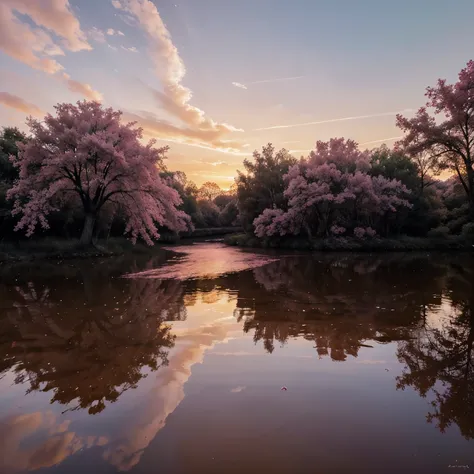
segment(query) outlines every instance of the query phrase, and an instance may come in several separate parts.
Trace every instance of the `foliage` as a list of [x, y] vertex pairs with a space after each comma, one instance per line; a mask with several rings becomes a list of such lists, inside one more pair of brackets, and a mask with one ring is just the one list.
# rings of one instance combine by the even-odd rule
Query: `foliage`
[[199, 200], [198, 203], [199, 211], [202, 217], [204, 227], [219, 227], [219, 216], [220, 212], [218, 207], [211, 201], [207, 200]]
[[333, 225], [360, 227], [373, 227], [380, 226], [382, 218], [401, 207], [410, 207], [407, 197], [410, 193], [407, 187], [396, 179], [388, 179], [381, 175], [370, 175], [371, 166], [369, 153], [360, 151], [354, 141], [338, 138], [325, 142], [317, 141], [316, 150], [311, 152], [308, 158], [302, 160], [291, 168], [284, 178], [285, 182], [284, 196], [287, 200], [287, 211], [278, 208], [266, 209], [254, 222], [256, 235], [260, 237], [277, 235], [282, 236], [290, 234], [297, 235], [304, 233], [310, 238], [314, 235], [327, 236]]
[[[469, 61], [466, 67], [460, 71], [458, 81], [454, 84], [447, 84], [446, 80], [439, 79], [436, 86], [427, 88], [426, 93], [428, 100], [425, 106], [421, 107], [414, 118], [408, 119], [400, 115], [397, 116], [397, 125], [407, 134], [400, 144], [407, 152], [414, 155], [428, 151], [435, 162], [435, 167], [439, 170], [450, 170], [456, 174], [467, 196], [471, 217], [474, 217], [474, 61]], [[441, 122], [436, 120], [435, 115], [442, 115], [445, 120]], [[434, 113], [430, 115], [428, 109], [432, 109]]]
[[271, 143], [261, 148], [262, 152], [254, 151], [253, 156], [253, 161], [249, 160], [244, 160], [245, 173], [238, 171], [238, 175], [236, 179], [238, 203], [240, 214], [241, 222], [245, 230], [251, 232], [253, 220], [266, 209], [275, 207], [282, 208], [287, 200], [283, 197], [284, 187], [283, 177], [288, 171], [290, 167], [296, 163], [296, 159], [284, 148], [277, 152]]
[[447, 237], [450, 233], [450, 231], [449, 227], [444, 226], [440, 226], [430, 230], [428, 233], [428, 236], [431, 237], [439, 238], [443, 238]]
[[198, 195], [199, 199], [212, 201], [218, 196], [222, 194], [222, 190], [221, 189], [216, 183], [212, 182], [206, 182], [199, 188], [198, 193]]
[[230, 202], [235, 201], [236, 197], [234, 194], [228, 193], [224, 193], [217, 196], [213, 199], [213, 201], [222, 211]]
[[18, 156], [19, 145], [26, 142], [27, 138], [25, 134], [15, 127], [4, 127], [0, 133], [0, 181], [3, 182], [11, 183], [18, 178], [18, 170], [13, 165], [10, 159], [10, 156]]
[[220, 225], [225, 227], [228, 226], [234, 226], [239, 225], [239, 212], [235, 198], [225, 206], [220, 213], [219, 217], [219, 221]]
[[140, 236], [150, 245], [160, 236], [158, 226], [178, 231], [187, 229], [189, 217], [177, 208], [181, 203], [178, 193], [166, 184], [159, 174], [167, 148], [155, 149], [153, 140], [145, 146], [139, 143], [143, 133], [132, 124], [121, 124], [121, 112], [102, 108], [98, 102], [81, 101], [75, 106], [71, 104], [60, 104], [56, 106], [56, 117], [48, 114], [42, 122], [29, 118], [28, 123], [32, 135], [26, 144], [20, 145], [19, 156], [12, 159], [20, 174], [20, 178], [8, 192], [8, 196], [15, 200], [13, 212], [22, 216], [15, 229], [26, 229], [27, 235], [31, 235], [39, 223], [46, 230], [49, 226], [47, 218], [51, 213], [69, 205], [82, 208], [85, 215], [85, 222], [81, 240], [85, 244], [92, 242], [92, 233], [95, 221], [101, 212], [112, 213], [120, 211], [126, 220], [125, 233], [130, 235], [133, 242]]
[[474, 241], [474, 222], [472, 222], [465, 224], [462, 228], [462, 230], [461, 235], [466, 239], [472, 241]]

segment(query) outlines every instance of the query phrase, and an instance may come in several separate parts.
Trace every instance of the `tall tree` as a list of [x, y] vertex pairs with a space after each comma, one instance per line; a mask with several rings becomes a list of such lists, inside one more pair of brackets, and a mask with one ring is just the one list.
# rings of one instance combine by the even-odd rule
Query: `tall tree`
[[223, 192], [219, 186], [216, 183], [207, 181], [199, 189], [199, 198], [207, 200], [212, 201]]
[[32, 137], [27, 143], [21, 145], [18, 157], [13, 159], [14, 164], [20, 171], [20, 179], [8, 193], [8, 197], [15, 200], [13, 213], [22, 215], [15, 230], [26, 228], [27, 235], [32, 235], [38, 224], [47, 230], [49, 214], [67, 204], [81, 206], [85, 216], [81, 244], [91, 244], [95, 223], [101, 211], [107, 208], [119, 210], [127, 222], [125, 231], [134, 242], [141, 236], [150, 246], [160, 235], [157, 227], [165, 226], [171, 230], [185, 230], [190, 218], [177, 208], [181, 202], [179, 194], [159, 176], [168, 147], [156, 149], [152, 140], [145, 146], [141, 144], [142, 130], [134, 127], [135, 123], [121, 123], [121, 112], [103, 108], [98, 102], [79, 101], [77, 105], [61, 104], [55, 105], [56, 115], [47, 114], [43, 122], [29, 118], [28, 123]]
[[263, 147], [261, 152], [254, 151], [253, 156], [253, 161], [248, 160], [244, 160], [245, 174], [239, 171], [236, 180], [237, 188], [238, 206], [240, 211], [242, 224], [245, 230], [249, 231], [253, 230], [253, 220], [267, 208], [282, 207], [286, 201], [283, 194], [285, 187], [283, 177], [288, 171], [290, 167], [296, 163], [296, 159], [285, 149], [275, 152], [274, 146], [270, 143]]
[[[464, 69], [460, 71], [458, 81], [454, 84], [447, 84], [446, 79], [439, 79], [436, 86], [427, 88], [426, 93], [428, 100], [425, 107], [421, 107], [414, 118], [409, 119], [397, 114], [397, 125], [407, 134], [401, 143], [407, 151], [415, 155], [427, 149], [436, 160], [437, 167], [441, 170], [446, 169], [454, 171], [461, 182], [469, 203], [471, 219], [474, 217], [474, 61], [470, 60]], [[436, 120], [436, 115], [444, 116], [444, 121]], [[433, 113], [429, 113], [428, 109], [432, 109]]]

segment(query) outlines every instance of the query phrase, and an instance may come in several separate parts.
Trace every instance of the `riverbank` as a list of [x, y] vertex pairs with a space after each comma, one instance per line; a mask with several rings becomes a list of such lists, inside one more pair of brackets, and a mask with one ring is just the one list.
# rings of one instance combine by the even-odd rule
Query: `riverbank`
[[323, 251], [349, 251], [366, 252], [389, 251], [463, 251], [474, 250], [474, 241], [465, 238], [460, 236], [449, 236], [440, 238], [430, 237], [413, 237], [403, 236], [396, 238], [383, 238], [361, 239], [342, 237], [309, 240], [300, 238], [260, 239], [251, 235], [243, 233], [228, 235], [224, 238], [224, 242], [228, 245], [251, 248], [274, 248], [300, 250]]
[[163, 234], [160, 240], [153, 246], [149, 246], [141, 241], [134, 244], [124, 237], [115, 237], [107, 239], [99, 239], [92, 245], [85, 247], [80, 245], [78, 239], [48, 238], [10, 242], [0, 242], [0, 263], [21, 261], [42, 260], [83, 259], [123, 255], [124, 254], [152, 254], [164, 245], [170, 245], [184, 243], [192, 239], [201, 239], [209, 237], [222, 237], [229, 234], [235, 234], [236, 227], [198, 229], [178, 236], [174, 234]]

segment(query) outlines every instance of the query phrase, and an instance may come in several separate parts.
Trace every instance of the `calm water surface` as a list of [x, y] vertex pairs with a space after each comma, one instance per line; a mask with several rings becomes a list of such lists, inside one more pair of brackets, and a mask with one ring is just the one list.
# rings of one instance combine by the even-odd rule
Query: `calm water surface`
[[259, 254], [205, 242], [161, 251], [154, 257], [0, 266], [0, 472], [83, 473], [367, 473], [449, 473], [474, 470], [474, 256], [419, 255]]

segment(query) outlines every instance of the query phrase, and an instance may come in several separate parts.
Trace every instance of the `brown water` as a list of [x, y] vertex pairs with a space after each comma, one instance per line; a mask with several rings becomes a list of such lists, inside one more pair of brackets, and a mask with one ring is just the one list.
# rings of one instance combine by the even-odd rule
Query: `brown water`
[[175, 248], [181, 253], [163, 250], [157, 256], [0, 267], [0, 472], [109, 473], [117, 472], [146, 473], [448, 473], [474, 469], [474, 256], [417, 255], [255, 254], [211, 242]]

